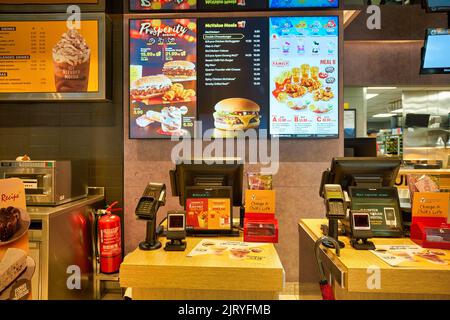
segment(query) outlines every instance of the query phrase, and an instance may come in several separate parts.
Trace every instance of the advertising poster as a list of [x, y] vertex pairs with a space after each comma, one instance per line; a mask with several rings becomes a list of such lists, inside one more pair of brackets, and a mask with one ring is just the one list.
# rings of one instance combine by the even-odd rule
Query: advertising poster
[[25, 191], [23, 182], [19, 179], [5, 179], [0, 181], [0, 300], [27, 300], [31, 298], [31, 279], [35, 271], [36, 267], [35, 261], [29, 256], [28, 239], [28, 230], [31, 222], [26, 207]]
[[434, 249], [426, 249], [416, 245], [377, 245], [376, 250], [370, 251], [373, 253], [389, 265], [393, 267], [418, 268], [429, 268], [434, 266], [438, 267], [439, 266], [450, 267], [450, 254], [448, 250]]
[[147, 20], [130, 20], [130, 138], [170, 138], [174, 136], [183, 136], [189, 133], [193, 134], [193, 126], [196, 119], [197, 82], [196, 49], [196, 19], [151, 19]]
[[198, 0], [198, 5], [200, 10], [216, 11], [227, 10], [231, 11], [250, 10], [263, 9], [267, 9], [267, 4], [266, 0]]
[[349, 110], [344, 110], [344, 138], [356, 138], [356, 110], [354, 109], [347, 109]]
[[197, 8], [197, 0], [130, 0], [130, 10], [133, 11], [150, 10], [148, 11], [167, 10], [191, 10]]
[[186, 204], [186, 225], [187, 229], [204, 230], [221, 230], [230, 229], [231, 225], [231, 204], [230, 199], [212, 198], [200, 198], [196, 199], [187, 199]]
[[339, 133], [339, 109], [338, 30], [338, 16], [328, 17], [276, 17], [270, 18], [270, 129], [271, 135], [280, 137], [299, 138], [328, 138], [337, 137]]
[[99, 91], [99, 24], [97, 20], [82, 20], [80, 29], [69, 29], [65, 21], [2, 21], [0, 16], [0, 94], [27, 93], [94, 93]]
[[339, 0], [270, 0], [270, 8], [281, 8], [279, 9], [286, 8], [339, 8]]
[[203, 130], [213, 129], [213, 136], [217, 138], [230, 138], [236, 136], [236, 130], [267, 129], [268, 101], [268, 58], [266, 52], [266, 45], [268, 37], [267, 18], [221, 18], [219, 19], [199, 19], [199, 49], [198, 56], [203, 65], [199, 70], [199, 101], [203, 101], [198, 107], [199, 120], [202, 122]]
[[0, 0], [0, 4], [12, 4], [16, 5], [27, 4], [38, 4], [42, 5], [49, 4], [96, 4], [100, 1], [98, 0]]
[[269, 250], [271, 245], [264, 243], [254, 243], [235, 241], [229, 241], [210, 239], [202, 239], [187, 256], [190, 257], [199, 257], [207, 255], [209, 256], [213, 255], [218, 259], [238, 262], [253, 263], [267, 262], [268, 257], [273, 254]]

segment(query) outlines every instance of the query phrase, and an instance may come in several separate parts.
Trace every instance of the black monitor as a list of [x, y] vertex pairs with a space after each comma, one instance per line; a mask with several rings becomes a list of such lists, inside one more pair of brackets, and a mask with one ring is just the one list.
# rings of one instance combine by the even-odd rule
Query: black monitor
[[447, 53], [450, 52], [450, 29], [438, 28], [433, 28], [431, 29], [427, 29], [426, 36], [422, 53], [421, 67], [420, 74], [450, 74], [450, 55]]
[[176, 165], [176, 169], [170, 171], [171, 184], [173, 196], [178, 196], [180, 205], [185, 207], [186, 197], [186, 187], [197, 186], [207, 187], [220, 186], [228, 186], [232, 187], [233, 193], [233, 206], [242, 206], [243, 182], [243, 161], [239, 158], [214, 158], [208, 159], [204, 159], [200, 159], [180, 160]]
[[438, 12], [450, 12], [450, 1], [448, 0], [424, 0], [427, 12], [433, 12], [431, 13]]
[[355, 157], [353, 158], [335, 158], [332, 160], [331, 169], [324, 172], [322, 178], [320, 191], [321, 197], [323, 193], [322, 189], [324, 184], [338, 184], [342, 186], [342, 189], [348, 191], [348, 187], [355, 186], [365, 188], [369, 188], [390, 187], [394, 186], [402, 160], [390, 158], [362, 157]]
[[428, 128], [429, 124], [430, 116], [430, 114], [419, 114], [408, 113], [405, 117], [404, 123], [404, 127], [409, 128], [409, 127]]
[[366, 138], [344, 138], [344, 153], [345, 157], [377, 157], [377, 143], [376, 138], [364, 137]]

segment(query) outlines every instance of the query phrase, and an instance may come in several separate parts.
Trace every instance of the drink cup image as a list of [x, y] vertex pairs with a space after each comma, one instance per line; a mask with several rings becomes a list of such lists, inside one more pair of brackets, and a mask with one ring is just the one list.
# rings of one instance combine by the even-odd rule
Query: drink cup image
[[62, 35], [60, 40], [53, 48], [52, 53], [54, 69], [55, 85], [57, 92], [87, 92], [89, 80], [90, 60], [90, 55], [91, 51], [83, 36], [75, 29], [70, 29]]
[[231, 258], [236, 259], [243, 259], [251, 252], [249, 249], [245, 248], [231, 248], [230, 250], [230, 254]]
[[173, 107], [164, 107], [161, 112], [162, 116], [161, 127], [162, 131], [170, 133], [177, 133], [181, 132], [182, 126], [182, 112], [179, 108]]

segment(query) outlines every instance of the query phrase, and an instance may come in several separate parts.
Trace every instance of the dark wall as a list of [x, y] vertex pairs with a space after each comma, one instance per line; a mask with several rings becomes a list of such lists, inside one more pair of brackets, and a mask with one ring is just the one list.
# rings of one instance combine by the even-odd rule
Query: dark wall
[[19, 155], [28, 154], [33, 160], [52, 159], [85, 159], [89, 161], [89, 185], [106, 187], [106, 197], [108, 202], [118, 200], [123, 204], [123, 125], [122, 66], [122, 16], [118, 14], [110, 15], [112, 22], [113, 45], [110, 53], [112, 58], [108, 80], [112, 86], [111, 101], [94, 103], [90, 102], [78, 102], [74, 103], [58, 102], [35, 103], [31, 102], [21, 103], [13, 101], [0, 102], [0, 159], [14, 159]]

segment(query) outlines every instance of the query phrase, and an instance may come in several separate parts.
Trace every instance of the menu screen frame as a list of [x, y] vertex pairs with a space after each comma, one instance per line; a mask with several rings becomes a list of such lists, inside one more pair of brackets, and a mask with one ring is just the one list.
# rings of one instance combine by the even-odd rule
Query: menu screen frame
[[[126, 89], [125, 104], [127, 109], [128, 118], [127, 120], [130, 124], [130, 96], [129, 91], [130, 85], [130, 53], [129, 51], [131, 38], [129, 32], [130, 20], [155, 19], [181, 19], [185, 18], [192, 19], [196, 19], [198, 26], [201, 19], [218, 18], [227, 18], [231, 17], [236, 18], [265, 18], [268, 20], [272, 17], [336, 17], [338, 22], [337, 51], [336, 55], [337, 59], [338, 71], [337, 75], [338, 83], [338, 96], [337, 133], [334, 135], [300, 137], [302, 136], [275, 136], [280, 140], [336, 140], [343, 136], [343, 123], [340, 122], [343, 120], [343, 65], [343, 13], [336, 9], [327, 9], [322, 11], [309, 10], [305, 11], [290, 11], [290, 12], [274, 10], [270, 11], [234, 12], [230, 17], [230, 14], [222, 11], [210, 12], [193, 12], [191, 11], [179, 13], [158, 12], [152, 13], [148, 12], [132, 13], [127, 16], [125, 25], [128, 32], [125, 33], [124, 49], [126, 53], [125, 57], [126, 70], [129, 73], [125, 75], [124, 84]], [[135, 140], [149, 139], [152, 140], [157, 139], [168, 140], [163, 137], [153, 137], [149, 138], [135, 137], [132, 134], [131, 129], [128, 125], [128, 139]], [[274, 135], [269, 131], [266, 139], [271, 139]], [[191, 139], [200, 138], [197, 136], [190, 136]], [[202, 132], [195, 132], [195, 134], [202, 134]], [[197, 120], [199, 120], [199, 114], [197, 114]], [[228, 137], [225, 139], [237, 139]], [[197, 88], [197, 92], [202, 89]], [[196, 64], [199, 65], [199, 60]]]
[[0, 2], [0, 12], [5, 13], [11, 12], [30, 13], [40, 13], [38, 12], [46, 13], [50, 12], [57, 13], [66, 13], [69, 5], [75, 5], [79, 6], [82, 12], [104, 12], [106, 9], [106, 0], [96, 0], [96, 3], [77, 3], [77, 1], [73, 1], [73, 3], [69, 4], [65, 3], [64, 0], [60, 0], [60, 3], [55, 4], [49, 3], [39, 3], [31, 4], [33, 3], [11, 4], [4, 4]]
[[[235, 7], [239, 10], [230, 10], [233, 11], [239, 12], [254, 11], [269, 11], [292, 10], [338, 10], [341, 5], [341, 0], [335, 0], [335, 4], [330, 6], [326, 5], [320, 6], [314, 4], [308, 5], [295, 5], [277, 6], [273, 6], [273, 1], [279, 1], [277, 0], [258, 0], [261, 1], [265, 1], [264, 5], [258, 8], [253, 8], [249, 7], [247, 8], [245, 4], [241, 6]], [[218, 12], [229, 11], [229, 9], [221, 7], [219, 6], [232, 6], [235, 4], [217, 5], [216, 4], [216, 8], [206, 8], [206, 4], [201, 3], [202, 0], [197, 0], [195, 7], [183, 9], [183, 12]], [[129, 12], [134, 13], [144, 12], [153, 13], [166, 13], [174, 12], [177, 10], [172, 8], [151, 9], [153, 8], [146, 9], [134, 8], [133, 2], [139, 0], [128, 0], [127, 3]], [[327, 0], [319, 0], [326, 4]], [[317, 0], [306, 0], [312, 2]], [[301, 1], [299, 0], [290, 0], [293, 1]]]
[[[101, 101], [107, 99], [106, 76], [106, 55], [107, 19], [105, 13], [81, 13], [81, 21], [97, 21], [98, 25], [98, 33], [97, 37], [98, 43], [98, 91], [94, 92], [61, 93], [59, 92], [46, 92], [0, 93], [0, 101], [10, 100], [25, 101], [92, 101], [90, 100]], [[67, 21], [67, 14], [22, 14], [18, 20], [16, 15], [6, 14], [0, 16], [0, 21], [5, 22], [32, 22], [34, 21], [44, 23], [48, 21]]]

